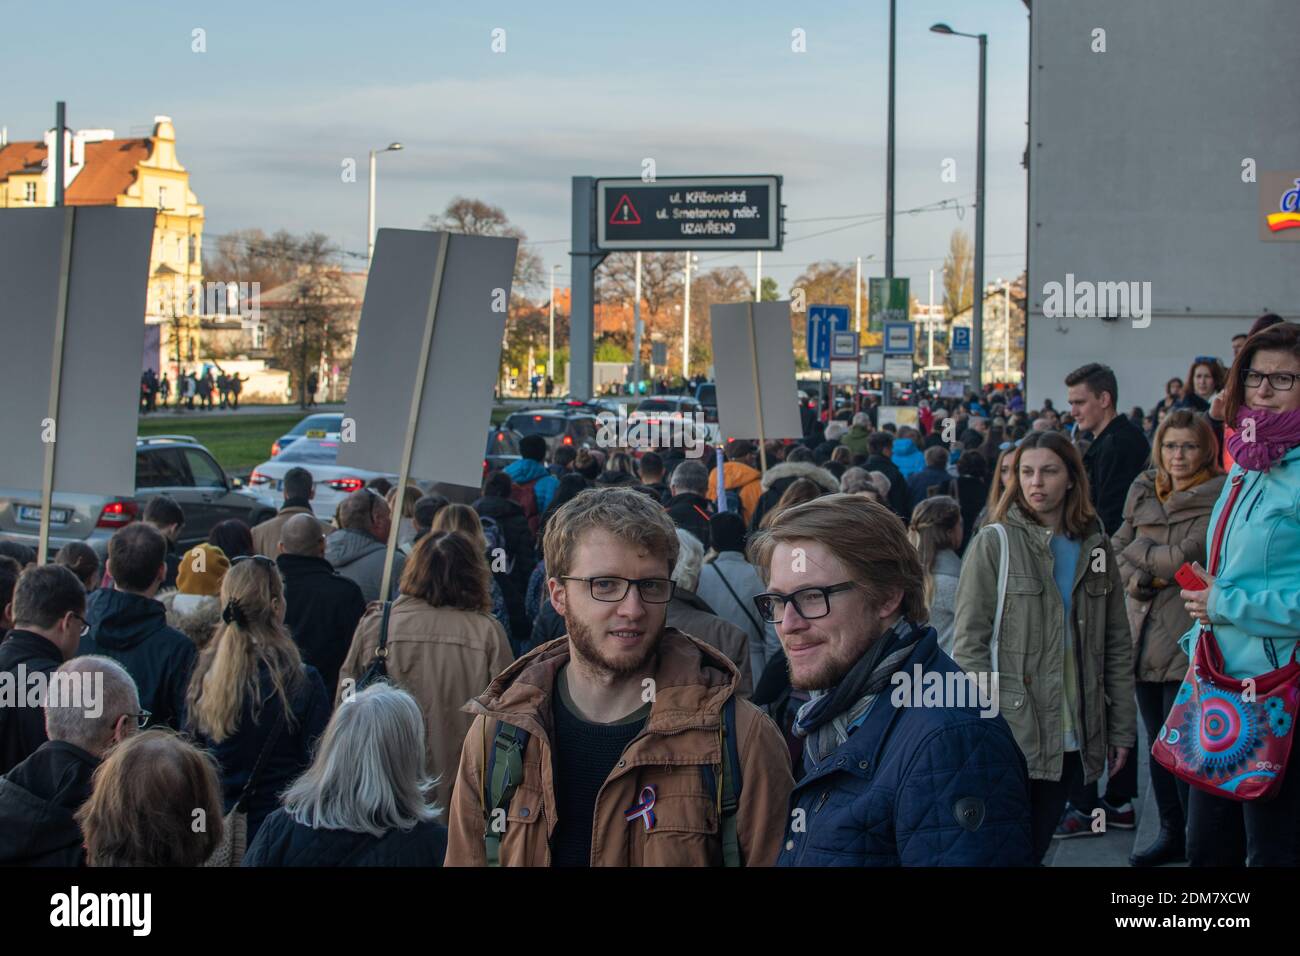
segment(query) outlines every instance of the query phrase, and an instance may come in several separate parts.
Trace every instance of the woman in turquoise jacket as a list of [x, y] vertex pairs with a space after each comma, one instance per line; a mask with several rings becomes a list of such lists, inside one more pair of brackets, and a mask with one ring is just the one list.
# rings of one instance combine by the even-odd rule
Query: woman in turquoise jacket
[[[1234, 483], [1241, 485], [1224, 533], [1215, 577], [1195, 566], [1209, 585], [1205, 590], [1180, 592], [1188, 611], [1197, 621], [1180, 640], [1190, 659], [1202, 625], [1210, 626], [1222, 652], [1227, 675], [1244, 681], [1287, 664], [1300, 640], [1300, 325], [1284, 322], [1249, 338], [1233, 365], [1225, 392], [1225, 415], [1238, 429], [1227, 442], [1236, 462], [1211, 516], [1206, 543], [1211, 562], [1214, 533]], [[1188, 799], [1187, 856], [1192, 866], [1300, 866], [1300, 776], [1293, 736], [1292, 755], [1279, 794], [1267, 802], [1236, 802], [1193, 788]]]

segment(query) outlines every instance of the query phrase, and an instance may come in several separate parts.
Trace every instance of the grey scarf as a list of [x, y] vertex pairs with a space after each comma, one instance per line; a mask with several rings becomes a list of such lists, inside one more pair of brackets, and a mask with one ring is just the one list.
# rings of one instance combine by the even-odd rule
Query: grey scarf
[[868, 710], [879, 692], [889, 685], [891, 676], [911, 653], [917, 640], [925, 633], [902, 617], [882, 635], [834, 688], [824, 692], [814, 691], [814, 697], [799, 709], [792, 728], [795, 735], [806, 738], [804, 755], [816, 765], [846, 741], [853, 726]]

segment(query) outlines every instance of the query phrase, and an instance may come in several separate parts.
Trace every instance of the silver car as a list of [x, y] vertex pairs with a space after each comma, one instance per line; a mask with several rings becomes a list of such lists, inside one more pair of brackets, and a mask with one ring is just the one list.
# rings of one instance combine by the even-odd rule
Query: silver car
[[332, 520], [339, 503], [350, 494], [365, 487], [373, 479], [383, 477], [395, 484], [400, 476], [390, 473], [338, 466], [339, 440], [299, 438], [273, 458], [257, 466], [249, 477], [248, 489], [264, 505], [278, 510], [284, 503], [283, 478], [293, 467], [302, 467], [312, 474], [315, 495], [311, 502], [313, 513], [322, 520]]
[[[140, 517], [149, 499], [164, 493], [178, 502], [186, 518], [176, 546], [182, 551], [207, 540], [212, 528], [221, 521], [236, 517], [252, 526], [275, 512], [228, 477], [207, 449], [188, 435], [157, 435], [136, 439], [136, 489], [133, 497], [55, 492], [52, 499], [48, 558], [64, 545], [76, 541], [91, 545], [103, 558], [111, 534]], [[34, 548], [38, 545], [41, 514], [41, 491], [0, 488], [0, 538], [16, 541]]]

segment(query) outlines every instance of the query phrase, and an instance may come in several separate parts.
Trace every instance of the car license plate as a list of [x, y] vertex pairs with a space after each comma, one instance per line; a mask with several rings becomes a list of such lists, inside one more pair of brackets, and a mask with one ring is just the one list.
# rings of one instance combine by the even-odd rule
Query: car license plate
[[[39, 523], [41, 519], [42, 508], [22, 505], [18, 509], [18, 515], [21, 520]], [[71, 510], [66, 508], [51, 508], [51, 523], [67, 523], [70, 518]]]
[[323, 430], [309, 430], [305, 433], [305, 437], [312, 439], [323, 439], [327, 437], [327, 431]]

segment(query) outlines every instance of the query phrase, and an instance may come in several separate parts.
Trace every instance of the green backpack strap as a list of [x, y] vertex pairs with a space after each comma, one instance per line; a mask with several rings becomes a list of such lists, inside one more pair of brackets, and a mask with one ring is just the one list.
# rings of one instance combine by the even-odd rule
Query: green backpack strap
[[520, 728], [498, 721], [495, 737], [484, 770], [484, 780], [486, 792], [482, 795], [485, 820], [484, 842], [487, 866], [498, 867], [501, 841], [506, 827], [495, 824], [496, 811], [500, 810], [503, 821], [514, 794], [523, 778], [523, 756], [527, 747], [530, 735]]
[[739, 867], [744, 865], [742, 858], [737, 831], [737, 815], [740, 795], [743, 783], [737, 746], [735, 697], [733, 693], [724, 706], [722, 720], [722, 753], [723, 761], [719, 795], [719, 821], [723, 855], [723, 866], [728, 867]]

